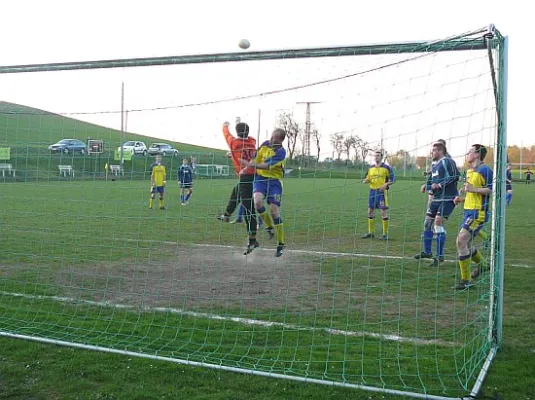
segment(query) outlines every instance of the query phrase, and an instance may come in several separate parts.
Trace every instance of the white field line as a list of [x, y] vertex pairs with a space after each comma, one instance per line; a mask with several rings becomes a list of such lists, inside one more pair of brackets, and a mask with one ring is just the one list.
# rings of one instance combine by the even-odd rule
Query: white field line
[[[297, 249], [292, 249], [287, 247], [284, 251], [287, 253], [306, 254], [313, 255], [339, 257], [349, 257], [374, 259], [393, 260], [417, 261], [414, 257], [373, 254], [346, 252], [320, 251]], [[178, 242], [169, 241], [119, 238], [106, 238], [112, 240], [130, 242], [138, 242], [164, 244], [173, 246], [177, 246]], [[229, 245], [208, 244], [196, 243], [194, 244], [188, 244], [188, 246], [205, 248], [209, 247], [216, 248], [233, 249], [241, 252], [245, 247]], [[515, 264], [508, 264], [507, 266], [526, 268], [535, 268], [535, 265]], [[272, 252], [275, 248], [267, 248], [259, 247], [253, 251], [255, 252], [262, 251], [268, 251]], [[446, 259], [445, 263], [457, 263], [457, 259]], [[430, 262], [431, 260], [424, 259], [425, 262]]]
[[[285, 250], [286, 253], [308, 254], [324, 256], [341, 257], [349, 257], [375, 259], [416, 261], [414, 257], [359, 253], [347, 252], [319, 251], [300, 249], [293, 249], [288, 246]], [[156, 240], [146, 239], [133, 239], [113, 237], [103, 237], [102, 239], [109, 241], [136, 242], [164, 244], [174, 246], [180, 245], [175, 241]], [[244, 250], [245, 246], [222, 245], [205, 243], [196, 243], [192, 244], [188, 243], [187, 246], [198, 247], [208, 247], [219, 248], [234, 249], [240, 252]], [[514, 263], [516, 264], [507, 264], [506, 267], [508, 266], [520, 268], [535, 268], [535, 265], [520, 264]], [[262, 251], [273, 251], [275, 248], [263, 248], [262, 246], [254, 250], [255, 252]], [[445, 263], [457, 263], [457, 259], [446, 259]], [[48, 235], [51, 234], [62, 235], [58, 233], [42, 232]]]
[[438, 339], [431, 339], [413, 338], [390, 334], [382, 334], [373, 332], [361, 331], [350, 331], [324, 327], [325, 328], [307, 327], [287, 323], [246, 318], [217, 315], [217, 314], [197, 312], [174, 308], [141, 306], [137, 306], [126, 304], [118, 304], [107, 301], [103, 302], [58, 296], [32, 295], [28, 294], [0, 291], [0, 295], [15, 297], [33, 300], [41, 300], [56, 301], [64, 303], [83, 304], [100, 307], [106, 307], [126, 310], [161, 313], [168, 313], [197, 318], [202, 318], [220, 321], [225, 321], [248, 325], [267, 327], [279, 327], [286, 330], [315, 332], [333, 335], [359, 337], [368, 337], [380, 340], [423, 345], [434, 345], [454, 347], [459, 344]]
[[525, 268], [532, 269], [530, 268], [535, 268], [535, 266], [534, 265], [518, 264], [511, 264], [512, 267]]

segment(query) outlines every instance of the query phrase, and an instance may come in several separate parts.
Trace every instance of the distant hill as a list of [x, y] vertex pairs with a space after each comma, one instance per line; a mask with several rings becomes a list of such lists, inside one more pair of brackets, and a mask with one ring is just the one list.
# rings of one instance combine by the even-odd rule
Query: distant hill
[[[8, 177], [0, 176], [0, 181], [27, 181], [62, 179], [57, 165], [71, 165], [76, 172], [76, 179], [104, 179], [104, 165], [119, 164], [114, 152], [122, 142], [129, 140], [143, 140], [148, 146], [154, 142], [165, 142], [173, 145], [179, 152], [178, 156], [166, 156], [163, 160], [168, 169], [169, 177], [174, 177], [183, 158], [195, 158], [198, 165], [207, 164], [229, 165], [229, 161], [224, 150], [192, 145], [120, 131], [56, 114], [47, 111], [7, 102], [0, 101], [0, 148], [10, 148], [9, 160], [0, 160], [0, 163], [9, 163], [16, 171], [16, 178], [9, 174]], [[100, 154], [67, 154], [59, 153], [53, 154], [48, 150], [48, 146], [64, 138], [73, 138], [86, 142], [87, 138], [104, 140], [104, 152]], [[130, 160], [124, 160], [125, 179], [147, 179], [147, 174], [154, 160], [153, 156], [136, 155]]]
[[0, 101], [0, 148], [9, 146], [18, 147], [46, 147], [64, 138], [72, 138], [79, 139], [85, 142], [88, 137], [95, 139], [101, 139], [112, 148], [117, 148], [121, 142], [121, 137], [125, 140], [140, 140], [146, 142], [147, 146], [154, 142], [164, 142], [172, 144], [182, 152], [191, 153], [206, 153], [211, 152], [222, 153], [222, 150], [175, 142], [166, 139], [144, 136], [128, 132], [124, 133], [114, 129], [101, 126], [56, 114], [43, 110], [4, 101]]

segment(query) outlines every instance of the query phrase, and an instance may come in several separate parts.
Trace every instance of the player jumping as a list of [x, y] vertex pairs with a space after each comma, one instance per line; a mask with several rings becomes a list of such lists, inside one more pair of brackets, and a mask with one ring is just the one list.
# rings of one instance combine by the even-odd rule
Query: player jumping
[[[265, 224], [267, 231], [271, 239], [276, 234], [278, 244], [276, 250], [275, 256], [279, 257], [283, 255], [284, 246], [284, 234], [283, 223], [280, 213], [280, 207], [282, 198], [283, 190], [282, 180], [284, 176], [284, 164], [286, 156], [286, 151], [282, 145], [287, 133], [282, 129], [279, 128], [274, 130], [270, 140], [264, 142], [259, 148], [256, 156], [253, 161], [242, 160], [242, 164], [246, 167], [243, 169], [254, 168], [256, 172], [254, 183], [254, 201], [256, 209]], [[258, 243], [250, 243], [246, 252], [250, 252], [256, 247], [258, 247]], [[264, 199], [266, 199], [270, 208], [269, 213], [264, 206]]]

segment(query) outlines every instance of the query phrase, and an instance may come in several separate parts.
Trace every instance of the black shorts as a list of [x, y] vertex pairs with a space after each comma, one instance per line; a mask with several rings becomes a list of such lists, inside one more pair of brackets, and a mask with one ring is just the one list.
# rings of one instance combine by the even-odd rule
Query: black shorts
[[191, 183], [179, 183], [179, 187], [182, 188], [191, 188], [193, 187], [193, 183], [189, 182]]
[[254, 175], [241, 175], [238, 185], [238, 197], [241, 202], [245, 202], [250, 201], [252, 202], [253, 198], [253, 187]]
[[453, 200], [449, 200], [447, 201], [431, 201], [429, 204], [426, 215], [432, 218], [439, 216], [446, 219], [451, 215], [455, 208], [455, 204]]

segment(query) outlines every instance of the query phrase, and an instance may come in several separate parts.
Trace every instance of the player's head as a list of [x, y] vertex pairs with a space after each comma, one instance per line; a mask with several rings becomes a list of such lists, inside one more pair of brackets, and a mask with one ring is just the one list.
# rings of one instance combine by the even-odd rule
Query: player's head
[[159, 155], [158, 154], [155, 158], [155, 162], [159, 164], [161, 163], [161, 156]]
[[433, 161], [437, 161], [444, 157], [447, 153], [447, 149], [444, 141], [442, 140], [438, 140], [437, 142], [433, 143], [431, 153], [432, 159]]
[[480, 162], [484, 161], [485, 157], [487, 154], [487, 148], [484, 146], [480, 144], [474, 144], [470, 149], [467, 155], [467, 161], [469, 162], [473, 162], [477, 160], [482, 161]]
[[286, 132], [284, 129], [280, 128], [276, 128], [272, 133], [271, 137], [270, 142], [273, 145], [279, 145], [281, 146], [284, 141], [286, 136]]
[[249, 134], [249, 128], [248, 124], [242, 122], [238, 122], [235, 127], [237, 134], [238, 137], [243, 138], [247, 138]]
[[512, 167], [510, 163], [507, 164], [507, 168], [509, 171]]
[[380, 164], [382, 162], [383, 156], [383, 152], [378, 150], [374, 152], [374, 160], [376, 164]]
[[189, 159], [185, 158], [182, 160], [182, 164], [184, 165], [188, 165], [188, 160]]

